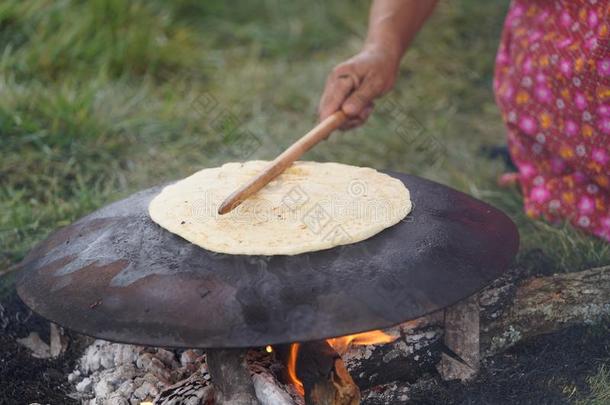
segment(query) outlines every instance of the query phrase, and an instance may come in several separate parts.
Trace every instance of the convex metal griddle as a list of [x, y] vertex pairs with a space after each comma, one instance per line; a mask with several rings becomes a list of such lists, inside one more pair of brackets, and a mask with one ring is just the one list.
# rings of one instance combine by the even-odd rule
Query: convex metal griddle
[[[244, 348], [273, 344], [312, 341], [388, 327], [436, 311], [476, 292], [506, 270], [518, 248], [518, 234], [515, 226], [506, 215], [491, 206], [445, 186], [413, 176], [388, 171], [410, 189], [414, 209], [403, 221], [364, 241], [321, 251], [290, 256], [253, 256], [218, 254], [198, 247], [160, 227], [149, 218], [147, 206], [162, 187], [149, 189], [105, 207], [56, 232], [30, 252], [21, 265], [23, 269], [18, 285], [18, 293], [26, 304], [39, 314], [58, 324], [95, 337], [127, 343], [194, 348]], [[324, 120], [280, 155], [263, 171], [227, 198], [219, 208], [219, 214], [226, 213], [277, 176], [306, 151], [325, 138], [347, 120], [347, 116], [340, 110]]]
[[161, 186], [146, 190], [109, 205], [56, 232], [31, 251], [21, 264], [23, 268], [18, 283], [18, 293], [25, 303], [45, 318], [78, 332], [113, 341], [159, 346], [202, 348], [241, 348], [321, 339], [388, 327], [446, 307], [478, 291], [507, 269], [518, 248], [518, 233], [512, 221], [498, 209], [448, 187], [418, 177], [392, 172], [386, 172], [404, 183], [411, 192], [413, 210], [403, 221], [364, 241], [321, 251], [290, 256], [253, 256], [220, 254], [202, 249], [158, 226], [148, 216], [147, 207], [151, 199], [161, 190]]

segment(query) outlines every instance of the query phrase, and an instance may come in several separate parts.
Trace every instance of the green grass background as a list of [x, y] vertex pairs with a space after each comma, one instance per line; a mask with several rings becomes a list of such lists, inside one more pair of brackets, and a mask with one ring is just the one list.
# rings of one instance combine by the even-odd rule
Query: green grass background
[[[316, 107], [327, 73], [338, 62], [358, 51], [365, 33], [368, 1], [352, 0], [286, 2], [279, 0], [198, 1], [58, 0], [4, 0], [0, 5], [0, 269], [6, 268], [19, 261], [30, 248], [49, 233], [100, 206], [136, 190], [231, 160], [270, 159], [314, 124]], [[519, 224], [524, 252], [542, 248], [558, 271], [572, 271], [609, 262], [609, 245], [582, 235], [568, 227], [555, 227], [525, 218], [521, 210], [521, 198], [516, 190], [500, 190], [494, 183], [503, 165], [479, 157], [480, 146], [504, 143], [504, 131], [491, 89], [494, 56], [508, 1], [459, 0], [442, 3], [405, 58], [395, 90], [379, 104], [378, 112], [363, 129], [336, 135], [307, 155], [310, 160], [333, 161], [397, 170], [432, 178], [467, 192], [504, 209]], [[212, 99], [217, 107], [212, 112], [201, 108], [202, 100]], [[249, 146], [247, 136], [256, 142]]]
[[[305, 1], [253, 0], [175, 0], [171, 2], [156, 0], [3, 0], [0, 9], [0, 273], [18, 262], [36, 242], [44, 238], [48, 233], [105, 204], [137, 190], [232, 160], [272, 158], [314, 124], [316, 107], [327, 74], [334, 65], [358, 51], [365, 33], [368, 0]], [[519, 193], [514, 189], [499, 189], [494, 180], [503, 170], [501, 162], [485, 160], [478, 152], [482, 146], [504, 144], [504, 129], [491, 92], [493, 61], [508, 1], [458, 0], [444, 1], [403, 60], [396, 89], [379, 104], [378, 111], [363, 129], [335, 135], [306, 156], [310, 160], [332, 161], [397, 170], [437, 180], [492, 203], [506, 211], [518, 224], [522, 239], [521, 260], [535, 249], [541, 250], [556, 271], [571, 271], [610, 263], [610, 246], [565, 226], [556, 227], [524, 217]]]

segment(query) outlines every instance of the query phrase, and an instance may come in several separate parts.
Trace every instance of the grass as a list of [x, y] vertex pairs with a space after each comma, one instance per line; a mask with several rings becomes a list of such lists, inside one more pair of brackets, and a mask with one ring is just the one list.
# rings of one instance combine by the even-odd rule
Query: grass
[[590, 394], [588, 398], [575, 402], [579, 405], [602, 405], [610, 403], [610, 371], [606, 365], [602, 365], [596, 374], [587, 378], [587, 382], [590, 390]]
[[[0, 6], [0, 179], [0, 270], [12, 265], [49, 232], [106, 203], [144, 187], [188, 175], [198, 169], [232, 160], [270, 158], [314, 124], [316, 105], [325, 77], [332, 66], [357, 51], [364, 35], [368, 1], [360, 0], [289, 2], [271, 0], [224, 2], [219, 1], [65, 0], [5, 0]], [[567, 226], [557, 228], [525, 217], [517, 190], [499, 190], [494, 180], [503, 169], [500, 163], [479, 157], [480, 147], [504, 143], [504, 130], [490, 90], [494, 56], [507, 1], [460, 0], [443, 2], [404, 60], [396, 90], [378, 104], [378, 112], [363, 129], [337, 135], [308, 154], [307, 158], [398, 170], [431, 178], [465, 191], [502, 208], [518, 223], [522, 238], [522, 252], [541, 248], [559, 271], [570, 271], [609, 263], [610, 247]]]

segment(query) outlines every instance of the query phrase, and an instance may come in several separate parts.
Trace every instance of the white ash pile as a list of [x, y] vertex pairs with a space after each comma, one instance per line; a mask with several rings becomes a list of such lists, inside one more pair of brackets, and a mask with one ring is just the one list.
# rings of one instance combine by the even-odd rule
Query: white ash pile
[[154, 349], [131, 345], [115, 344], [97, 339], [83, 354], [75, 371], [67, 377], [74, 384], [77, 392], [75, 396], [86, 404], [96, 405], [101, 404], [138, 404], [144, 401], [151, 401], [165, 388], [182, 379], [186, 378], [200, 369], [203, 363], [202, 353], [195, 351], [184, 351], [179, 361], [173, 352], [163, 349]]
[[[76, 368], [67, 378], [73, 383], [76, 391], [72, 396], [86, 405], [138, 405], [145, 401], [158, 405], [188, 405], [213, 404], [214, 388], [207, 370], [204, 353], [199, 350], [172, 351], [164, 349], [112, 343], [97, 339], [85, 352]], [[304, 402], [291, 385], [283, 385], [278, 379], [283, 366], [274, 360], [272, 356], [262, 351], [250, 350], [247, 359], [257, 397], [262, 405], [300, 405]]]

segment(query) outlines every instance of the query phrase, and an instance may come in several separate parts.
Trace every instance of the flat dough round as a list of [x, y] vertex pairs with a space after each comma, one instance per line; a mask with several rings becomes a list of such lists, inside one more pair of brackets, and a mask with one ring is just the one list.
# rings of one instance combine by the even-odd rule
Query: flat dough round
[[281, 175], [228, 214], [222, 215], [217, 214], [218, 207], [227, 196], [253, 176], [261, 172], [268, 162], [264, 161], [250, 161], [245, 163], [227, 163], [221, 167], [202, 170], [165, 188], [150, 202], [149, 211], [152, 220], [164, 228], [205, 249], [220, 253], [254, 255], [291, 255], [321, 250], [364, 240], [397, 223], [409, 213], [412, 207], [409, 192], [401, 181], [372, 169], [334, 163], [296, 162]]

